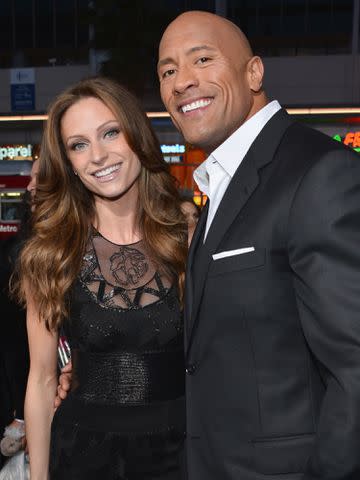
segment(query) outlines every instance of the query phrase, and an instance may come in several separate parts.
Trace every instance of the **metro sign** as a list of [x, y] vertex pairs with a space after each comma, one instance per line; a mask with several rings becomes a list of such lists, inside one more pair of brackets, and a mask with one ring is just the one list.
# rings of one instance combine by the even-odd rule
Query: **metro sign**
[[18, 225], [14, 224], [0, 224], [0, 233], [17, 233], [19, 229]]

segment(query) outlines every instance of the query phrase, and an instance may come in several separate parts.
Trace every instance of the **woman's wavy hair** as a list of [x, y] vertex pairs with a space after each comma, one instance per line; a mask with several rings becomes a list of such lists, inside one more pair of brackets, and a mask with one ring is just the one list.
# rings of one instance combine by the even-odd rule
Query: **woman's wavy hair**
[[141, 172], [139, 178], [139, 206], [138, 219], [143, 238], [157, 264], [179, 282], [180, 297], [182, 298], [187, 247], [187, 233], [184, 218], [181, 212], [177, 187], [161, 152], [159, 144], [148, 119], [136, 98], [126, 89], [114, 81], [100, 76], [83, 80], [67, 89], [57, 97], [50, 107], [40, 150], [40, 160], [32, 228], [32, 234], [22, 249], [13, 288], [22, 302], [26, 305], [26, 292], [29, 292], [38, 309], [40, 320], [44, 322], [49, 330], [55, 330], [68, 315], [70, 290], [80, 270], [82, 260], [95, 216], [94, 196], [74, 174], [61, 137], [61, 121], [64, 114], [70, 107], [81, 99], [91, 97], [99, 99], [113, 112], [122, 127], [126, 140], [141, 162]]

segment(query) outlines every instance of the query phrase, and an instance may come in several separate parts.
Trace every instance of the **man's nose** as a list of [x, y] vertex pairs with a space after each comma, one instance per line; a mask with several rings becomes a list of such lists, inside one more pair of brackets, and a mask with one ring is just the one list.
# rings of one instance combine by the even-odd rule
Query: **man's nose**
[[195, 72], [192, 68], [187, 67], [183, 67], [178, 69], [175, 77], [174, 88], [174, 94], [182, 94], [190, 88], [198, 85], [198, 80], [197, 76]]

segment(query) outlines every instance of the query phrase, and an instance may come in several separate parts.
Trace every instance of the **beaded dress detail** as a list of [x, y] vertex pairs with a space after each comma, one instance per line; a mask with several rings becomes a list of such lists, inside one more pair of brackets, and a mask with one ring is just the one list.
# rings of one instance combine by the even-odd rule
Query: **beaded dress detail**
[[64, 324], [64, 330], [71, 347], [73, 367], [71, 392], [55, 414], [52, 426], [50, 462], [51, 479], [103, 478], [111, 480], [165, 478], [178, 479], [185, 423], [184, 394], [183, 326], [176, 283], [162, 269], [158, 268], [142, 241], [129, 245], [116, 245], [93, 231], [84, 256], [81, 271], [71, 293], [70, 318]]

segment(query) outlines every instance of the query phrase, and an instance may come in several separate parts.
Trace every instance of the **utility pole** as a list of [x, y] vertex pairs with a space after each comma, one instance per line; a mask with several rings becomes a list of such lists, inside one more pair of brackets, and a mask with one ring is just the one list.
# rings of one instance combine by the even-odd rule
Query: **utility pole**
[[227, 16], [227, 0], [216, 0], [215, 9], [215, 13], [218, 15], [225, 17]]
[[360, 5], [360, 1], [358, 0], [353, 0], [353, 14], [352, 35], [352, 52], [353, 56], [358, 54], [359, 42], [359, 21]]
[[360, 100], [359, 81], [360, 83], [359, 72], [359, 29], [360, 7], [360, 0], [353, 0], [353, 12], [352, 35], [352, 73], [353, 71], [352, 80], [352, 100], [353, 104], [359, 104]]

